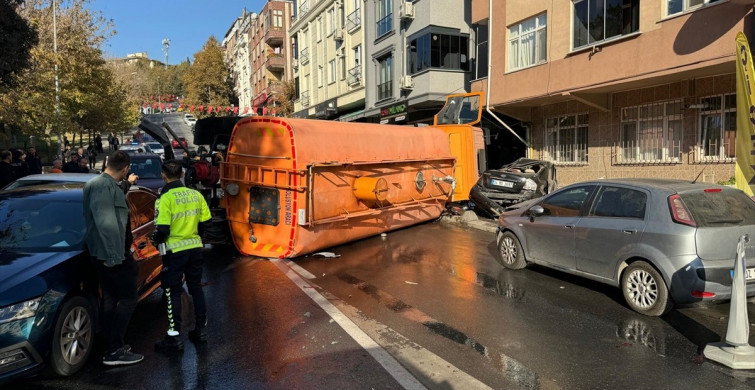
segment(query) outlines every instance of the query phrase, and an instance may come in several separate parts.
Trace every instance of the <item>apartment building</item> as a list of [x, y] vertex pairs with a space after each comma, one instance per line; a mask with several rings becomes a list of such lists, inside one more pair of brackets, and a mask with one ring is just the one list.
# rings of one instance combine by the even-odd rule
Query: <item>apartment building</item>
[[358, 120], [364, 116], [365, 88], [363, 61], [364, 29], [362, 23], [364, 19], [363, 0], [297, 0], [295, 18], [289, 30], [295, 59], [293, 79], [297, 87], [298, 98], [294, 103], [294, 117], [322, 119]]
[[279, 105], [282, 98], [282, 82], [287, 79], [292, 70], [290, 47], [288, 43], [287, 33], [293, 13], [293, 2], [289, 0], [268, 0], [249, 29], [249, 57], [252, 71], [250, 79], [253, 95], [251, 106], [254, 113], [266, 115], [275, 115], [275, 107]]
[[224, 50], [225, 60], [234, 81], [234, 88], [239, 100], [239, 106], [242, 112], [246, 108], [247, 114], [252, 106], [253, 92], [252, 86], [250, 81], [252, 69], [250, 61], [250, 56], [249, 31], [251, 26], [257, 18], [258, 14], [248, 12], [244, 9], [241, 16], [235, 20], [224, 37], [222, 44]]
[[417, 123], [432, 123], [433, 116], [444, 104], [446, 95], [466, 92], [470, 79], [470, 71], [475, 65], [472, 51], [473, 33], [469, 26], [470, 1], [453, 0], [364, 0], [365, 20], [364, 24], [366, 51], [365, 66], [367, 86], [365, 117], [371, 122], [408, 124]]
[[528, 157], [553, 161], [559, 167], [558, 179], [561, 186], [588, 179], [627, 177], [675, 178], [713, 182], [726, 181], [734, 175], [736, 120], [735, 35], [740, 31], [750, 34], [746, 21], [753, 11], [752, 0], [573, 0], [569, 1], [529, 0], [508, 1], [472, 0], [471, 18], [477, 31], [490, 30], [486, 42], [491, 48], [490, 65], [491, 73], [472, 82], [472, 90], [490, 91], [488, 99], [495, 112], [522, 123], [526, 129]]

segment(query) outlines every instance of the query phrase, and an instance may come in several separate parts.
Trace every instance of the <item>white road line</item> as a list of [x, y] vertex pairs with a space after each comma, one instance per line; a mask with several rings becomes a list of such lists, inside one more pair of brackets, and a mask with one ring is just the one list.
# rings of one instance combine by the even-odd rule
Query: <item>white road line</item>
[[307, 295], [316, 303], [336, 322], [389, 373], [404, 389], [411, 390], [426, 390], [426, 387], [421, 383], [394, 358], [380, 346], [353, 322], [303, 279], [295, 272], [284, 263], [277, 259], [271, 261]]
[[291, 268], [297, 273], [303, 277], [310, 280], [316, 278], [316, 276], [312, 274], [311, 273], [294, 262], [288, 259], [283, 260], [287, 266]]

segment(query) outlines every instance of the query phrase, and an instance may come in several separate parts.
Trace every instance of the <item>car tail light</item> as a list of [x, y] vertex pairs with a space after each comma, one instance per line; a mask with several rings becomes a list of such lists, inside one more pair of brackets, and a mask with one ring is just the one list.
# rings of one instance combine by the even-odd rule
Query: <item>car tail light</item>
[[723, 190], [716, 188], [712, 188], [710, 189], [706, 189], [703, 191], [707, 193], [716, 192], [720, 192]]
[[692, 296], [696, 298], [712, 298], [716, 296], [716, 294], [712, 292], [693, 290], [691, 293]]
[[672, 218], [674, 222], [690, 226], [697, 227], [696, 223], [692, 217], [684, 203], [678, 194], [676, 194], [669, 197], [669, 205]]

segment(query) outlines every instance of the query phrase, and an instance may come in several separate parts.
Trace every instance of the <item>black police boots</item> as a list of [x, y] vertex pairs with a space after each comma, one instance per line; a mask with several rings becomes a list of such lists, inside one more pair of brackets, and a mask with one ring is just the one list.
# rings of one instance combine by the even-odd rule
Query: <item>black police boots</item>
[[190, 331], [189, 334], [189, 338], [192, 342], [197, 343], [206, 343], [207, 341], [207, 335], [204, 326], [201, 326], [197, 325], [194, 330]]
[[184, 349], [183, 340], [178, 336], [170, 336], [166, 335], [164, 339], [159, 341], [155, 345], [155, 349], [157, 352], [167, 354], [181, 351]]

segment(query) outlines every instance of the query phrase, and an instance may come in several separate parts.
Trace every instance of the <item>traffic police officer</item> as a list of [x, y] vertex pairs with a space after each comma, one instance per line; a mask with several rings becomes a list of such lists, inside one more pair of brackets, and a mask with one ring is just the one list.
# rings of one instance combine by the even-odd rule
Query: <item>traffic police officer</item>
[[189, 338], [196, 343], [206, 342], [205, 328], [207, 320], [205, 297], [201, 286], [202, 270], [201, 249], [203, 245], [200, 235], [203, 225], [212, 218], [206, 202], [201, 192], [185, 187], [181, 181], [182, 171], [181, 161], [169, 160], [162, 164], [162, 177], [166, 183], [155, 206], [155, 222], [156, 228], [153, 239], [163, 253], [163, 266], [161, 274], [161, 284], [165, 292], [169, 325], [166, 337], [154, 345], [158, 352], [166, 353], [183, 350], [183, 342], [180, 337], [181, 323], [181, 312], [182, 279], [185, 275], [189, 293], [192, 297], [195, 309], [196, 327], [189, 334]]

